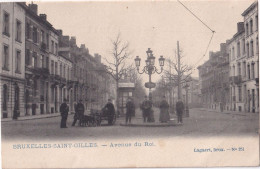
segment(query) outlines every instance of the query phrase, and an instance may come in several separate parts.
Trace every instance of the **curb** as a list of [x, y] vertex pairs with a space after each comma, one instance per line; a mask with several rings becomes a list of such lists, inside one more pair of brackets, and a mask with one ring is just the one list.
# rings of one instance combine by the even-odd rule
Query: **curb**
[[168, 124], [170, 123], [166, 124], [127, 124], [129, 125], [122, 123], [120, 123], [120, 126], [131, 127], [167, 127], [178, 126], [182, 126], [182, 124]]
[[[50, 118], [58, 117], [61, 115], [59, 114], [55, 115], [47, 116], [28, 116], [28, 118], [26, 118], [26, 116], [21, 117], [16, 120], [12, 119], [8, 119], [4, 120], [2, 118], [1, 123], [8, 122], [22, 121], [33, 120], [39, 119]], [[68, 116], [72, 115], [73, 114], [69, 114]]]

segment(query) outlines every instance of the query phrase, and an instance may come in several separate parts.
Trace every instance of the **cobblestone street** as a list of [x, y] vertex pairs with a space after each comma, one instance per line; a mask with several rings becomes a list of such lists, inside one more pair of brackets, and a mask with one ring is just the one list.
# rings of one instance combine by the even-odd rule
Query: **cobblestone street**
[[[140, 138], [149, 137], [186, 137], [215, 136], [237, 136], [241, 135], [256, 136], [258, 131], [258, 114], [250, 113], [223, 113], [212, 111], [208, 111], [201, 109], [191, 109], [189, 118], [184, 118], [184, 124], [180, 126], [161, 127], [127, 126], [120, 126], [120, 123], [124, 123], [124, 117], [118, 118], [116, 124], [113, 126], [106, 126], [106, 121], [103, 126], [95, 127], [71, 127], [73, 115], [70, 115], [67, 122], [68, 129], [59, 129], [60, 121], [60, 117], [56, 117], [39, 119], [3, 122], [2, 123], [2, 140], [17, 139], [41, 140], [58, 139], [85, 139], [89, 138], [93, 139], [106, 138], [115, 138], [136, 137]], [[136, 117], [132, 118], [133, 124], [142, 124], [142, 119], [141, 112], [137, 111]], [[155, 109], [155, 115], [156, 123], [158, 123], [159, 115], [159, 110]], [[172, 118], [176, 119], [173, 115]]]

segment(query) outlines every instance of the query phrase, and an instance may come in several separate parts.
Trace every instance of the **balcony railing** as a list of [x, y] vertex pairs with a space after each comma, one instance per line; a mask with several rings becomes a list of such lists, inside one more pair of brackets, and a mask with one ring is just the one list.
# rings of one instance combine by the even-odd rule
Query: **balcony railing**
[[240, 75], [236, 76], [231, 76], [230, 79], [230, 83], [233, 84], [238, 84], [242, 83], [242, 76]]

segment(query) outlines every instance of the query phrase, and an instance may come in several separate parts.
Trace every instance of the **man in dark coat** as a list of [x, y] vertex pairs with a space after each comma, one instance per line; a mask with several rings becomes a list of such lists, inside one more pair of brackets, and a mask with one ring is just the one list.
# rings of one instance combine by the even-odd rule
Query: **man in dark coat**
[[167, 101], [166, 102], [166, 98], [167, 97], [163, 96], [162, 101], [160, 103], [160, 116], [159, 121], [162, 123], [168, 122], [170, 117], [169, 114], [169, 105]]
[[152, 106], [152, 104], [150, 100], [148, 100], [147, 96], [145, 96], [145, 100], [143, 102], [141, 107], [143, 114], [143, 120], [145, 124], [147, 120], [148, 123], [149, 122], [148, 119], [149, 119]]
[[111, 99], [108, 99], [108, 102], [103, 109], [107, 114], [108, 116], [108, 124], [111, 125], [112, 125], [113, 119], [115, 115], [115, 109]]
[[66, 123], [68, 115], [69, 109], [69, 108], [66, 102], [66, 99], [63, 100], [65, 101], [61, 104], [60, 109], [61, 117], [61, 121], [60, 128], [67, 128]]
[[126, 104], [126, 120], [125, 122], [127, 125], [128, 121], [131, 125], [131, 118], [135, 113], [135, 106], [131, 98], [128, 98], [128, 100]]
[[74, 120], [72, 124], [72, 126], [75, 126], [75, 124], [77, 121], [78, 119], [79, 121], [79, 125], [82, 125], [82, 117], [83, 119], [85, 109], [83, 103], [82, 105], [82, 100], [79, 100], [79, 103], [76, 105], [75, 110]]
[[176, 104], [176, 110], [178, 118], [178, 123], [182, 123], [180, 124], [184, 123], [182, 121], [182, 116], [184, 109], [184, 105], [181, 99], [178, 99], [177, 103]]

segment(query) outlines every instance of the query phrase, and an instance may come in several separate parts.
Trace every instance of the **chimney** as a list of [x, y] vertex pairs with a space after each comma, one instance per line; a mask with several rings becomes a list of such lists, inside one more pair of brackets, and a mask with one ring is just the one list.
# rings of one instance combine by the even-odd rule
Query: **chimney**
[[70, 43], [72, 45], [76, 45], [76, 37], [74, 35], [72, 38], [71, 36]]
[[221, 43], [220, 46], [220, 51], [223, 55], [226, 51], [226, 43]]
[[94, 54], [95, 60], [99, 63], [101, 63], [101, 55], [100, 55], [97, 53]]
[[85, 44], [81, 44], [80, 48], [83, 49], [85, 49], [85, 47], [86, 49]]
[[45, 14], [40, 14], [40, 18], [45, 21], [47, 20], [47, 15]]
[[63, 34], [63, 31], [60, 29], [57, 30], [57, 31], [60, 36], [64, 35]]
[[244, 22], [238, 22], [237, 25], [237, 32], [241, 32], [244, 31]]
[[29, 9], [34, 13], [37, 15], [38, 15], [38, 5], [36, 4], [31, 3], [30, 5], [29, 3]]

